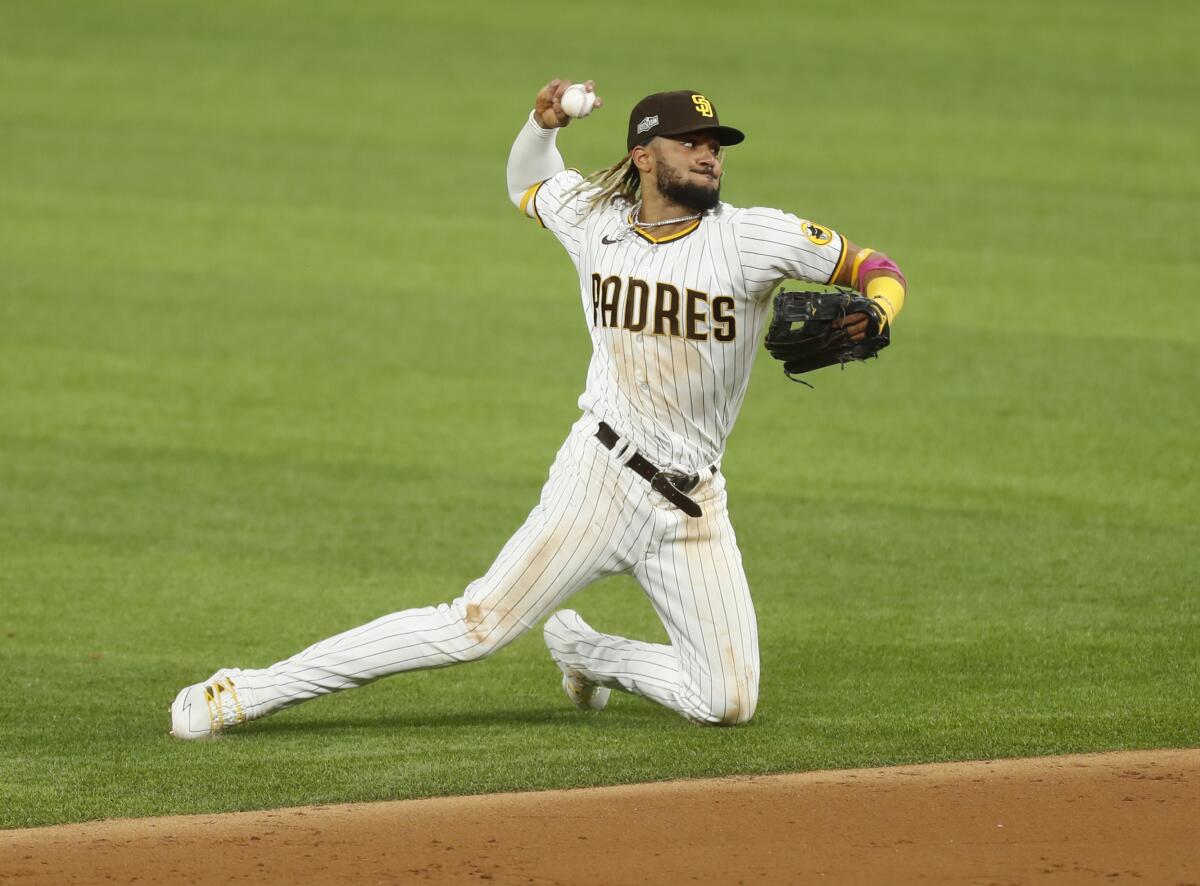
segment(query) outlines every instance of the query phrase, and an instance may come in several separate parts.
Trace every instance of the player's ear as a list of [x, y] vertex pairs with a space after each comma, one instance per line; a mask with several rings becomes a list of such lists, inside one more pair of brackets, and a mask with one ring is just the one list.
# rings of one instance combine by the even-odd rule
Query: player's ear
[[652, 168], [653, 164], [650, 151], [645, 146], [635, 146], [631, 151], [631, 156], [633, 164], [639, 171], [646, 172], [650, 172]]

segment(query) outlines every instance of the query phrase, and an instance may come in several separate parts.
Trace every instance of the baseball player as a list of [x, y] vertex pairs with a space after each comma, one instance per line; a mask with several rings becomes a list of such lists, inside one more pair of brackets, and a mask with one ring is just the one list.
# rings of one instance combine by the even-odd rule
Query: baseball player
[[[564, 168], [555, 137], [570, 121], [560, 101], [570, 81], [554, 80], [541, 89], [509, 155], [508, 194], [521, 212], [561, 242], [577, 272], [581, 305], [594, 349], [577, 419], [557, 454], [538, 502], [488, 570], [451, 603], [397, 612], [332, 637], [264, 669], [224, 669], [180, 692], [172, 705], [172, 735], [182, 739], [202, 738], [316, 697], [409, 670], [446, 666], [484, 658], [545, 620], [544, 637], [568, 698], [584, 711], [604, 709], [613, 688], [646, 697], [699, 724], [740, 724], [750, 719], [756, 708], [760, 670], [756, 618], [730, 517], [720, 461], [744, 397], [773, 290], [784, 278], [852, 286], [872, 300], [881, 323], [891, 324], [904, 301], [906, 285], [898, 267], [882, 253], [859, 248], [828, 227], [773, 208], [735, 208], [720, 200], [724, 148], [744, 141], [743, 132], [720, 123], [713, 100], [692, 90], [651, 94], [632, 108], [625, 155], [616, 165], [587, 177]], [[592, 581], [621, 573], [634, 575], [666, 629], [669, 643], [651, 643], [603, 633], [560, 605]], [[842, 324], [856, 341], [868, 331], [867, 314], [850, 314]]]

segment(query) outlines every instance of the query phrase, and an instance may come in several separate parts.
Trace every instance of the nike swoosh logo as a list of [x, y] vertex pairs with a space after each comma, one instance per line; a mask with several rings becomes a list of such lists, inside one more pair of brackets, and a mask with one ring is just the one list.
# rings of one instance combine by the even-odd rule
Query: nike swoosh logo
[[603, 235], [601, 241], [603, 245], [615, 245], [623, 241], [620, 239], [609, 239], [608, 235]]

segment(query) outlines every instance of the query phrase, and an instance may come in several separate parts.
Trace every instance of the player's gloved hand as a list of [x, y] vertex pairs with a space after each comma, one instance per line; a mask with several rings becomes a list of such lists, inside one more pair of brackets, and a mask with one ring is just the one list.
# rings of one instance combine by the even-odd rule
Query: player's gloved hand
[[799, 374], [831, 365], [869, 359], [889, 344], [891, 331], [878, 307], [871, 300], [852, 290], [840, 289], [834, 292], [817, 291], [805, 292], [782, 291], [775, 296], [773, 316], [765, 337], [765, 346], [772, 356], [784, 363], [785, 374], [794, 381]]
[[872, 317], [865, 313], [852, 313], [833, 322], [832, 328], [844, 330], [853, 342], [860, 342], [866, 337], [872, 326]]
[[[539, 91], [535, 100], [534, 116], [537, 121], [545, 130], [568, 126], [572, 118], [567, 115], [561, 106], [561, 97], [568, 87], [572, 85], [571, 80], [555, 78]], [[595, 81], [588, 80], [583, 83], [587, 91], [595, 93]], [[595, 101], [595, 107], [600, 107], [604, 103], [598, 95]]]

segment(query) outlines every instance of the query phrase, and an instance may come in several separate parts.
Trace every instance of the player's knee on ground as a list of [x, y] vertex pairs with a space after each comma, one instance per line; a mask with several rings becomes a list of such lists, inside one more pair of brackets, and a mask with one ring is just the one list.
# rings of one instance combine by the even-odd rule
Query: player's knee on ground
[[745, 675], [739, 677], [729, 674], [723, 682], [718, 678], [711, 694], [698, 702], [694, 702], [686, 706], [685, 714], [690, 719], [702, 725], [731, 726], [746, 723], [752, 718], [756, 710], [758, 691], [757, 680]]
[[712, 711], [709, 715], [715, 719], [709, 721], [710, 725], [725, 726], [739, 725], [748, 722], [752, 717], [756, 708], [757, 697], [742, 696], [729, 702], [722, 709]]

